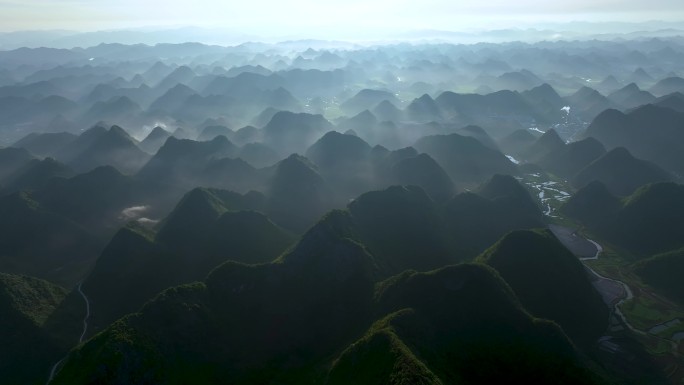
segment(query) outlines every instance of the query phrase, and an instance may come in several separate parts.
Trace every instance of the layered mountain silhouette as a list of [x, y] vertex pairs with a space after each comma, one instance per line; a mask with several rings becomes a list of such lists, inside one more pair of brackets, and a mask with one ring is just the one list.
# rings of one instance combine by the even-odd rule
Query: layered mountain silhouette
[[[0, 197], [0, 227], [5, 235], [0, 245], [0, 263], [4, 272], [28, 274], [64, 284], [73, 284], [83, 272], [87, 270], [88, 262], [92, 261], [101, 246], [100, 240], [84, 226], [43, 206], [28, 194], [22, 192]], [[59, 271], [66, 266], [70, 267], [65, 271]]]
[[455, 134], [424, 137], [415, 143], [414, 147], [420, 151], [426, 153], [435, 159], [447, 172], [456, 183], [481, 182], [495, 174], [513, 174], [517, 173], [516, 167], [502, 154], [485, 146], [475, 138]]
[[65, 165], [51, 158], [46, 158], [42, 160], [34, 159], [27, 162], [22, 166], [18, 167], [16, 171], [0, 181], [1, 190], [6, 193], [22, 191], [34, 191], [43, 189], [53, 177], [66, 178], [73, 176], [73, 171]]
[[561, 209], [569, 216], [575, 218], [612, 241], [641, 255], [649, 255], [681, 248], [682, 244], [680, 235], [684, 224], [681, 210], [684, 197], [684, 186], [674, 183], [657, 183], [641, 187], [631, 195], [621, 200], [610, 195], [606, 188], [598, 182], [594, 182], [576, 193]]
[[460, 245], [464, 246], [464, 251], [467, 255], [476, 256], [510, 230], [543, 227], [541, 210], [523, 186], [511, 176], [495, 175], [476, 192], [465, 192], [457, 195], [445, 204], [445, 209], [451, 230]]
[[565, 151], [565, 143], [558, 134], [558, 132], [554, 129], [549, 129], [530, 146], [526, 149], [522, 155], [525, 159], [531, 162], [538, 162], [545, 158], [559, 153]]
[[682, 165], [684, 162], [682, 158], [681, 141], [682, 134], [681, 125], [684, 116], [679, 112], [666, 108], [651, 105], [647, 105], [636, 109], [626, 114], [615, 110], [608, 110], [600, 114], [587, 129], [584, 135], [594, 137], [610, 149], [617, 147], [624, 147], [637, 158], [653, 162], [668, 171], [681, 175], [684, 170]]
[[373, 178], [370, 160], [371, 146], [363, 140], [356, 136], [342, 134], [332, 131], [327, 133], [306, 151], [306, 157], [313, 162], [334, 191], [342, 200], [349, 200], [370, 189], [373, 182]]
[[333, 130], [333, 125], [320, 115], [314, 115], [303, 113], [295, 113], [282, 111], [275, 114], [266, 126], [262, 130], [264, 143], [279, 150], [281, 154], [294, 153], [298, 153], [303, 154], [309, 146], [322, 136], [325, 132]]
[[[595, 178], [599, 178], [593, 168], [600, 167], [600, 163], [589, 167], [589, 165], [606, 154], [606, 151], [603, 145], [595, 139], [591, 138], [587, 138], [580, 141], [569, 143], [559, 150], [549, 151], [543, 158], [539, 159], [537, 163], [545, 169], [554, 174], [566, 178], [572, 178], [582, 171], [582, 176], [577, 176], [578, 179]], [[637, 172], [627, 162], [619, 166], [630, 170], [630, 172]], [[586, 168], [590, 169], [585, 171]]]
[[171, 184], [181, 183], [185, 181], [191, 182], [208, 164], [212, 160], [235, 155], [238, 149], [225, 136], [219, 136], [210, 141], [204, 142], [199, 142], [186, 139], [177, 139], [172, 135], [149, 161], [138, 172], [139, 177], [147, 179], [153, 178]]
[[650, 286], [657, 289], [662, 293], [675, 300], [680, 302], [684, 301], [682, 282], [677, 272], [681, 272], [684, 267], [684, 250], [680, 249], [673, 251], [656, 255], [638, 262], [634, 267], [635, 272]]
[[[37, 31], [0, 34], [0, 384], [384, 384], [487, 384], [492, 383], [643, 384], [680, 383], [683, 377], [677, 319], [683, 305], [680, 283], [684, 227], [682, 180], [684, 173], [684, 79], [680, 76], [684, 54], [676, 24], [631, 24], [586, 26], [572, 22], [565, 30], [510, 29], [472, 33], [426, 30], [397, 35], [396, 42], [367, 44], [315, 39], [263, 43], [251, 36], [197, 28], [99, 32]], [[594, 255], [594, 243], [605, 249], [592, 260], [578, 260], [563, 244], [568, 236], [586, 246], [581, 256]]]
[[550, 230], [510, 232], [477, 259], [493, 267], [511, 287], [525, 308], [535, 316], [557, 322], [574, 342], [582, 346], [591, 346], [604, 332], [608, 326], [608, 309], [591, 283], [588, 275], [580, 261], [556, 239]]
[[[535, 321], [521, 308], [514, 294], [496, 273], [480, 265], [460, 265], [426, 273], [409, 272], [385, 281], [374, 289], [376, 259], [350, 238], [342, 213], [329, 216], [305, 235], [298, 246], [275, 263], [255, 266], [227, 263], [213, 271], [205, 282], [169, 289], [144, 306], [139, 313], [125, 317], [73, 352], [55, 379], [55, 383], [120, 380], [130, 381], [143, 371], [158, 381], [189, 379], [209, 381], [220, 378], [244, 382], [307, 380], [316, 383], [345, 383], [350, 377], [362, 382], [386, 378], [401, 369], [401, 379], [422, 378], [441, 384], [438, 375], [465, 378], [474, 383], [496, 379], [502, 367], [511, 369], [506, 375], [522, 379], [556, 378], [560, 372], [571, 383], [593, 383], [597, 380], [557, 326], [545, 321]], [[298, 346], [297, 361], [284, 363], [278, 357], [286, 352], [292, 357], [290, 346]], [[329, 366], [336, 351], [346, 348], [333, 362], [329, 374], [319, 377], [315, 373]], [[107, 370], [99, 373], [88, 368], [98, 362], [107, 362]], [[547, 373], [539, 370], [538, 363], [548, 361], [555, 368]], [[83, 372], [94, 373], [94, 377], [82, 378]]]
[[7, 383], [38, 384], [44, 382], [47, 374], [47, 368], [63, 356], [67, 350], [51, 332], [49, 325], [51, 317], [67, 296], [66, 290], [49, 282], [28, 276], [0, 273], [0, 310], [3, 315], [0, 319], [0, 339], [1, 343], [0, 348], [0, 377]]
[[275, 223], [297, 232], [304, 231], [313, 224], [327, 211], [332, 208], [333, 192], [319, 173], [317, 167], [304, 157], [297, 155], [293, 155], [280, 162], [275, 167], [275, 171], [268, 184], [266, 195], [268, 199], [266, 211]]
[[[351, 381], [359, 384], [389, 383], [398, 378], [417, 384], [451, 384], [460, 381], [467, 383], [489, 383], [503, 380], [503, 376], [524, 382], [555, 381], [559, 372], [567, 383], [594, 383], [592, 379], [555, 325], [542, 321], [532, 321], [522, 313], [510, 290], [491, 270], [478, 265], [459, 265], [425, 273], [407, 273], [383, 285], [379, 290], [379, 306], [391, 313], [374, 323], [362, 337], [349, 347], [335, 360], [327, 379], [327, 384], [345, 384]], [[525, 362], [541, 362], [553, 361], [554, 370], [548, 371], [537, 366], [528, 366]], [[491, 307], [469, 298], [480, 295], [486, 298]], [[546, 356], [543, 352], [552, 350], [561, 356]], [[432, 293], [430, 301], [425, 301], [424, 293]], [[502, 320], [516, 328], [497, 323]]]
[[576, 109], [581, 116], [588, 120], [592, 120], [604, 111], [604, 110], [609, 109], [614, 107], [613, 103], [605, 96], [596, 90], [585, 86], [567, 98], [568, 102]]
[[665, 171], [656, 165], [650, 162], [634, 158], [627, 149], [619, 147], [612, 150], [589, 164], [574, 176], [573, 183], [578, 187], [582, 187], [594, 180], [602, 182], [612, 193], [623, 196], [629, 195], [642, 186], [647, 184], [671, 180], [671, 176]]
[[146, 153], [154, 154], [162, 147], [165, 142], [172, 134], [160, 126], [156, 126], [140, 143], [139, 146], [142, 150], [148, 152]]
[[498, 140], [497, 145], [505, 154], [509, 154], [518, 158], [524, 155], [527, 150], [537, 141], [538, 137], [526, 129], [519, 129]]
[[27, 149], [33, 155], [41, 157], [53, 156], [57, 151], [76, 139], [76, 135], [65, 132], [58, 133], [31, 133], [13, 144], [14, 147]]
[[447, 200], [452, 197], [455, 192], [455, 187], [453, 182], [446, 172], [433, 158], [428, 155], [423, 153], [413, 157], [400, 160], [392, 167], [392, 178], [393, 184], [406, 185], [415, 185], [423, 188], [430, 197], [437, 202], [442, 202]]
[[395, 106], [400, 102], [393, 93], [381, 90], [365, 89], [360, 91], [355, 95], [344, 102], [340, 107], [349, 115], [354, 115], [364, 110], [377, 107], [382, 102], [386, 101]]
[[94, 331], [100, 330], [127, 313], [135, 311], [156, 294], [167, 287], [202, 279], [215, 267], [228, 260], [244, 263], [259, 263], [268, 262], [279, 256], [293, 241], [292, 236], [274, 224], [262, 214], [252, 210], [262, 210], [264, 198], [253, 193], [243, 195], [221, 190], [195, 189], [188, 193], [162, 223], [158, 231], [154, 232], [138, 223], [132, 222], [118, 232], [103, 251], [83, 286], [92, 302]]

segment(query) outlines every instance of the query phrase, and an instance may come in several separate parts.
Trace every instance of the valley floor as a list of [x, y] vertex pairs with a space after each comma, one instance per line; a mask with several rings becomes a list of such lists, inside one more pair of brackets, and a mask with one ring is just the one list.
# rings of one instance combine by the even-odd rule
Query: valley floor
[[582, 261], [590, 274], [593, 284], [611, 310], [609, 328], [606, 333], [598, 342], [598, 349], [609, 363], [628, 372], [632, 366], [644, 361], [639, 359], [631, 342], [632, 338], [642, 344], [646, 351], [665, 372], [672, 383], [682, 383], [684, 379], [684, 368], [682, 364], [683, 338], [684, 326], [681, 321], [684, 317], [684, 313], [679, 306], [655, 294], [634, 276], [626, 271], [628, 262], [617, 257], [612, 251], [604, 252], [604, 248], [598, 243], [580, 235], [578, 230], [552, 223], [549, 227], [562, 243]]

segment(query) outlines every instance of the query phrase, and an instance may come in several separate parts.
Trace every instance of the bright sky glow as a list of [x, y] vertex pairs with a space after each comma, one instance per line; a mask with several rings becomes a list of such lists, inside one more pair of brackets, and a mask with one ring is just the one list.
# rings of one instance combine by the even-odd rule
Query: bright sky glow
[[452, 30], [501, 28], [514, 26], [529, 27], [541, 22], [594, 21], [638, 21], [657, 20], [684, 21], [684, 0], [570, 0], [560, 1], [538, 0], [488, 0], [484, 1], [444, 0], [251, 0], [242, 1], [192, 0], [0, 0], [0, 27], [1, 31], [47, 29], [62, 29], [82, 31], [165, 26], [191, 26], [228, 28], [247, 33], [275, 35], [301, 34], [309, 31], [312, 36], [318, 31], [369, 30], [392, 30], [429, 29]]

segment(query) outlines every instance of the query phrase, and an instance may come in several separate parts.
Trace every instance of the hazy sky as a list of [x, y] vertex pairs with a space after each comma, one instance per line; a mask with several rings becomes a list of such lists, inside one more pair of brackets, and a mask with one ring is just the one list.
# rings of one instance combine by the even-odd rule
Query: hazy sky
[[392, 30], [429, 29], [455, 30], [496, 28], [515, 26], [531, 26], [538, 22], [561, 22], [577, 20], [592, 21], [636, 21], [659, 20], [684, 21], [684, 0], [467, 0], [290, 0], [226, 0], [26, 0], [0, 0], [0, 27], [3, 31], [43, 29], [94, 30], [117, 29], [150, 26], [193, 26], [230, 28], [244, 32], [270, 35], [300, 33], [315, 29], [328, 30], [344, 30], [383, 29]]

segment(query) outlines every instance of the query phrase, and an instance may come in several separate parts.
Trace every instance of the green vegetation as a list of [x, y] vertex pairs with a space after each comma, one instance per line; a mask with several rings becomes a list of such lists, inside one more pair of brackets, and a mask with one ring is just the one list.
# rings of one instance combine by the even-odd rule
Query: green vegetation
[[[3, 272], [28, 274], [67, 285], [73, 285], [85, 271], [96, 255], [101, 243], [90, 231], [68, 218], [48, 209], [27, 193], [16, 193], [0, 197], [0, 231], [3, 235], [0, 239], [0, 268]], [[61, 271], [61, 266], [70, 265], [69, 269]]]
[[606, 153], [604, 146], [594, 138], [589, 138], [568, 144], [558, 151], [551, 151], [538, 161], [540, 166], [556, 175], [569, 179], [578, 174], [581, 170]]
[[392, 168], [391, 173], [393, 177], [393, 182], [402, 185], [413, 185], [420, 186], [431, 198], [437, 202], [443, 202], [449, 199], [454, 195], [455, 189], [454, 183], [441, 166], [427, 154], [421, 154], [415, 157], [408, 158], [398, 161]]
[[535, 383], [561, 379], [561, 383], [598, 383], [556, 324], [532, 319], [520, 306], [510, 289], [493, 270], [479, 265], [462, 265], [425, 273], [406, 273], [380, 286], [382, 290], [374, 294], [373, 282], [368, 269], [371, 257], [358, 246], [331, 233], [312, 230], [293, 251], [277, 263], [255, 266], [228, 263], [215, 270], [205, 282], [166, 290], [136, 314], [122, 319], [73, 352], [55, 379], [54, 384], [108, 382], [181, 384], [186, 382], [211, 383], [219, 380], [242, 383], [293, 382], [320, 384], [342, 384], [353, 378], [355, 383], [407, 383], [444, 384], [489, 382], [505, 378]]
[[121, 316], [136, 311], [148, 300], [165, 288], [202, 279], [215, 267], [228, 260], [253, 264], [273, 261], [295, 241], [293, 236], [274, 224], [262, 214], [252, 210], [263, 204], [263, 200], [253, 194], [242, 195], [228, 191], [199, 188], [188, 193], [163, 223], [157, 233], [135, 222], [130, 223], [119, 231], [105, 248], [83, 286], [92, 301], [93, 315], [91, 332], [99, 331]]
[[428, 154], [436, 160], [456, 183], [482, 183], [493, 174], [517, 174], [516, 166], [497, 150], [490, 149], [473, 137], [456, 134], [440, 135], [424, 137], [416, 142], [414, 146], [417, 150]]
[[671, 180], [672, 176], [655, 164], [650, 162], [633, 157], [629, 151], [621, 147], [612, 150], [589, 164], [573, 177], [573, 185], [581, 188], [591, 182], [597, 180], [603, 183], [611, 193], [621, 196], [626, 196], [635, 192], [635, 190], [642, 186], [653, 183]]
[[621, 201], [607, 193], [599, 183], [593, 183], [581, 190], [562, 207], [562, 211], [570, 217], [579, 221], [591, 231], [603, 238], [631, 252], [642, 256], [682, 248], [684, 240], [681, 236], [684, 232], [684, 186], [674, 183], [666, 182], [643, 186]]
[[467, 257], [475, 257], [505, 234], [516, 229], [536, 228], [543, 226], [541, 211], [526, 189], [511, 176], [495, 175], [479, 189], [478, 193], [468, 192], [457, 195], [445, 204], [445, 214], [449, 229], [449, 233], [454, 237], [455, 242]]
[[478, 257], [478, 261], [493, 267], [512, 288], [526, 309], [535, 316], [556, 321], [572, 339], [581, 346], [590, 346], [603, 334], [607, 327], [609, 313], [599, 294], [592, 285], [581, 262], [557, 240], [550, 230], [514, 231], [507, 235]]
[[286, 159], [278, 163], [267, 193], [268, 200], [266, 212], [275, 223], [299, 233], [305, 231], [328, 210], [332, 208], [332, 192], [318, 172], [316, 166], [300, 155], [292, 155]]
[[634, 267], [635, 273], [646, 283], [670, 298], [677, 301], [681, 304], [684, 304], [684, 282], [681, 278], [681, 272], [684, 271], [684, 248], [674, 251], [657, 255], [639, 262]]
[[69, 349], [60, 345], [56, 337], [52, 335], [45, 326], [50, 318], [67, 295], [65, 289], [36, 278], [0, 273], [0, 377], [6, 384], [38, 384], [44, 382], [50, 365], [58, 360]]

